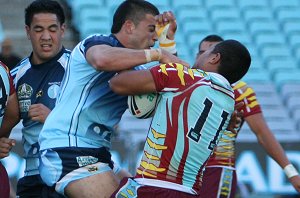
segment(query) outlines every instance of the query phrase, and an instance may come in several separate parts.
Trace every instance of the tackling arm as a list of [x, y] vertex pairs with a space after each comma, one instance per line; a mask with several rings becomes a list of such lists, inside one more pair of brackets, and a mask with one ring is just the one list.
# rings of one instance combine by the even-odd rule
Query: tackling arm
[[154, 80], [150, 71], [151, 70], [140, 70], [138, 71], [126, 71], [119, 74], [113, 77], [110, 81], [110, 86], [114, 92], [115, 92], [121, 95], [135, 95], [140, 94], [151, 93], [156, 92], [156, 88]]

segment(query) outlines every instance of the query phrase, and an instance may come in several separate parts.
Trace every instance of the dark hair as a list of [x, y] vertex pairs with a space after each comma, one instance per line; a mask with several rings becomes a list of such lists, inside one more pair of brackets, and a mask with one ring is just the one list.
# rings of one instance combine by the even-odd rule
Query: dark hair
[[146, 14], [151, 14], [155, 16], [159, 14], [159, 10], [152, 4], [146, 1], [142, 0], [127, 0], [122, 3], [119, 6], [115, 12], [113, 18], [113, 23], [111, 29], [111, 33], [118, 33], [121, 29], [122, 25], [124, 24], [126, 20], [131, 20], [136, 25], [138, 25], [140, 21], [144, 19]]
[[218, 73], [225, 77], [229, 82], [230, 84], [234, 83], [242, 78], [247, 72], [250, 66], [251, 62], [251, 57], [249, 52], [245, 46], [239, 42], [235, 40], [226, 40], [217, 44], [214, 48], [212, 52], [212, 53], [217, 54], [215, 53], [220, 53], [221, 56], [220, 65], [218, 69]]
[[208, 42], [219, 42], [224, 41], [224, 39], [218, 35], [211, 34], [213, 35], [209, 35], [202, 39], [199, 44], [199, 49], [200, 47], [200, 46], [203, 42], [207, 41]]
[[57, 17], [61, 25], [65, 23], [65, 16], [64, 11], [62, 7], [57, 1], [49, 0], [34, 0], [25, 10], [25, 24], [28, 26], [30, 26], [34, 15], [36, 14], [43, 13], [48, 13], [55, 14]]

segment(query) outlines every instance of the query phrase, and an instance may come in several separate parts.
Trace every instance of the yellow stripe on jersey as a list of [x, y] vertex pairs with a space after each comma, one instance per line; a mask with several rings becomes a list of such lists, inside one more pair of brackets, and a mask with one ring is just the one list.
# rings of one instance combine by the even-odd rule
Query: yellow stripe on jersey
[[246, 97], [249, 96], [254, 93], [254, 90], [250, 88], [247, 88], [246, 91], [237, 98], [235, 99], [238, 101], [240, 101], [244, 99], [244, 98], [248, 98]]
[[250, 106], [248, 107], [252, 108], [256, 106], [260, 104], [256, 101], [250, 103], [246, 106]]
[[188, 73], [191, 77], [194, 81], [194, 73], [192, 69], [188, 69]]
[[155, 143], [151, 140], [148, 138], [147, 137], [147, 142], [150, 147], [155, 149], [158, 150], [163, 150], [167, 149], [167, 147], [162, 145], [159, 145]]
[[181, 82], [181, 85], [185, 85], [184, 75], [183, 68], [184, 70], [184, 66], [180, 64], [176, 64], [176, 68], [178, 72], [178, 76]]
[[233, 141], [231, 140], [229, 140], [224, 138], [220, 138], [219, 142], [230, 143]]
[[166, 64], [161, 64], [160, 66], [162, 73], [166, 75], [167, 77], [168, 75], [168, 74], [166, 70]]
[[128, 193], [129, 194], [132, 196], [134, 196], [135, 195], [133, 191], [130, 189], [126, 189], [126, 190]]
[[156, 178], [158, 176], [148, 173], [149, 172], [144, 172], [138, 169], [137, 168], [137, 172], [136, 170], [137, 174], [139, 174], [144, 175], [150, 177]]
[[147, 163], [146, 161], [141, 161], [141, 164], [140, 165], [144, 168], [148, 170], [158, 172], [162, 172], [166, 170], [165, 168], [160, 168], [155, 166], [155, 165]]
[[231, 137], [231, 138], [236, 136], [237, 134], [230, 132], [226, 131], [225, 130], [224, 135]]
[[[221, 152], [215, 151], [215, 153], [214, 151], [215, 155], [219, 157], [220, 156], [221, 157], [230, 157], [235, 153], [231, 152]], [[224, 158], [226, 159], [228, 158]]]
[[147, 158], [151, 160], [155, 160], [158, 161], [159, 159], [159, 157], [152, 155], [145, 151], [144, 152]]
[[155, 130], [153, 129], [151, 129], [151, 131], [155, 139], [161, 138], [165, 138], [166, 136], [166, 135], [159, 133]]
[[246, 84], [246, 83], [242, 81], [240, 81], [236, 84], [235, 84], [233, 88], [234, 90], [239, 89], [247, 85]]
[[125, 193], [121, 192], [120, 193], [124, 198], [128, 198], [128, 197]]
[[235, 163], [229, 162], [221, 162], [223, 161], [219, 162], [222, 166], [223, 165], [234, 167]]
[[256, 96], [252, 96], [252, 97], [247, 98], [251, 101], [256, 100]]

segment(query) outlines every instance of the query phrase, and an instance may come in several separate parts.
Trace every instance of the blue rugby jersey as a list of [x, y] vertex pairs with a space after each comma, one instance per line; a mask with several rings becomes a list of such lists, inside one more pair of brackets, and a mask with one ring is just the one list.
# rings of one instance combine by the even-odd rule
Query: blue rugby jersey
[[71, 54], [70, 60], [55, 109], [51, 113], [47, 119], [39, 139], [41, 150], [59, 147], [77, 147], [94, 148], [105, 147], [109, 149], [111, 146], [111, 137], [113, 128], [120, 120], [122, 115], [127, 107], [127, 96], [121, 96], [114, 93], [109, 86], [109, 81], [117, 72], [110, 72], [98, 71], [87, 62], [85, 56], [86, 51], [92, 46], [104, 44], [114, 47], [123, 47], [121, 43], [112, 35], [107, 36], [105, 35], [95, 34], [81, 41], [74, 49]]
[[[188, 69], [179, 64], [162, 64], [151, 69], [152, 74], [155, 82], [157, 91], [161, 93], [161, 98], [159, 102], [147, 136], [143, 154], [140, 165], [137, 170], [136, 181], [141, 184], [160, 187], [164, 187], [194, 194], [198, 194], [203, 171], [205, 164], [222, 134], [227, 127], [231, 116], [234, 110], [234, 92], [228, 81], [220, 75], [215, 73], [208, 73], [201, 70], [193, 69]], [[173, 183], [171, 186], [169, 182]]]
[[28, 112], [30, 105], [35, 104], [42, 103], [50, 109], [53, 110], [57, 98], [61, 82], [63, 78], [70, 54], [70, 51], [63, 48], [56, 56], [49, 61], [41, 64], [35, 65], [30, 62], [30, 58], [32, 55], [22, 60], [11, 72], [14, 79], [14, 84], [16, 89], [19, 105], [20, 114], [23, 124], [22, 133], [24, 152], [24, 157], [26, 161], [25, 176], [39, 174], [38, 168], [39, 164], [38, 161], [39, 149], [38, 138], [44, 124], [33, 120], [28, 116]]

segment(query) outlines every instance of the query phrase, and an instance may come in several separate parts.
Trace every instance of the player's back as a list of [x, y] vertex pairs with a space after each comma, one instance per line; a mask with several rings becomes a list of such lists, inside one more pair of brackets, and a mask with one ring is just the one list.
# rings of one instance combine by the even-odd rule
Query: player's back
[[[204, 165], [223, 131], [227, 126], [231, 115], [234, 109], [234, 100], [233, 91], [228, 82], [221, 76], [217, 74], [201, 72], [194, 71], [194, 78], [184, 78], [185, 82], [187, 88], [172, 92], [164, 92], [159, 103], [149, 131], [145, 146], [141, 164], [137, 171], [139, 177], [172, 182], [182, 186], [179, 188], [189, 188], [197, 191]], [[179, 77], [178, 73], [173, 76], [171, 72], [168, 72], [168, 79]]]

